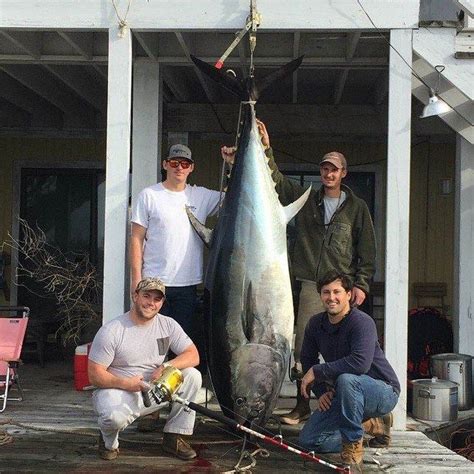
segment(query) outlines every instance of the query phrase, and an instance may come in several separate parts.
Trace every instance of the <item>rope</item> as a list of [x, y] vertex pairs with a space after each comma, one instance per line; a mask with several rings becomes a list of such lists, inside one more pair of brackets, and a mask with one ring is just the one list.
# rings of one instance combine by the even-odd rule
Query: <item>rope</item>
[[[450, 449], [471, 461], [474, 461], [474, 429], [461, 428], [455, 431], [451, 434], [450, 441]], [[457, 448], [453, 448], [453, 439], [456, 435], [460, 435], [464, 436], [464, 447]]]
[[118, 11], [115, 1], [116, 0], [111, 0], [118, 20], [119, 20], [119, 35], [120, 37], [124, 37], [128, 26], [126, 22], [127, 17], [129, 12], [132, 1], [133, 0], [128, 0], [128, 4], [125, 13], [126, 14], [122, 17]]

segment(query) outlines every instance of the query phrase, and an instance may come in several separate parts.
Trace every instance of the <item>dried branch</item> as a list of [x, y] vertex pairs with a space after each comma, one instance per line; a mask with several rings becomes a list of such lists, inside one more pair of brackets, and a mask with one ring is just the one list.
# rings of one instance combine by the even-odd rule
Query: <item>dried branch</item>
[[34, 229], [30, 227], [26, 220], [20, 219], [20, 233], [22, 237], [16, 240], [9, 234], [10, 240], [3, 244], [19, 252], [24, 258], [20, 259], [16, 270], [17, 278], [26, 277], [32, 279], [42, 287], [44, 294], [39, 294], [27, 285], [23, 285], [31, 292], [41, 297], [48, 295], [54, 296], [58, 304], [58, 319], [63, 322], [57, 332], [63, 333], [64, 341], [72, 340], [78, 342], [83, 329], [92, 322], [99, 322], [101, 318], [101, 304], [102, 292], [95, 266], [91, 263], [88, 254], [74, 254], [74, 261], [57, 247], [48, 244], [46, 235], [37, 225]]

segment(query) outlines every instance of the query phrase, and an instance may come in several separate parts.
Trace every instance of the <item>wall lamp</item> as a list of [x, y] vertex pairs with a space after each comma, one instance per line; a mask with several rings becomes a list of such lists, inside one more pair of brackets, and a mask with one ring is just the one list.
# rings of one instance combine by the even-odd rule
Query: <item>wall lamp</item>
[[430, 87], [430, 95], [428, 103], [424, 108], [420, 118], [424, 118], [432, 116], [438, 116], [446, 113], [452, 111], [451, 107], [438, 96], [440, 84], [440, 80], [441, 74], [444, 70], [446, 66], [440, 65], [436, 65], [435, 69], [438, 74], [437, 86], [435, 90]]

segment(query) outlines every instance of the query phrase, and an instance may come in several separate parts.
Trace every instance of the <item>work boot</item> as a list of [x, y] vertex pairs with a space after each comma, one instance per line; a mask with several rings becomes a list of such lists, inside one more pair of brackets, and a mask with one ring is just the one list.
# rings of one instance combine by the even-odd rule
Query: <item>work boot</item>
[[137, 431], [142, 432], [152, 432], [161, 431], [161, 428], [159, 424], [160, 412], [156, 410], [156, 412], [139, 418], [137, 422]]
[[368, 446], [374, 448], [386, 448], [390, 446], [391, 439], [391, 435], [390, 431], [393, 424], [393, 416], [391, 412], [383, 416], [375, 418], [371, 418], [363, 422], [362, 425], [364, 431], [369, 435], [374, 437], [368, 441]]
[[341, 454], [341, 458], [343, 463], [351, 467], [351, 472], [362, 472], [363, 452], [363, 437], [359, 440], [354, 442], [343, 442]]
[[99, 437], [98, 450], [99, 456], [101, 459], [108, 460], [113, 460], [117, 458], [119, 454], [119, 450], [118, 448], [114, 449], [107, 449], [105, 446], [104, 439], [103, 441], [102, 433], [100, 433]]
[[198, 455], [191, 446], [185, 441], [184, 436], [176, 433], [171, 433], [167, 432], [163, 434], [163, 442], [162, 447], [163, 451], [176, 457], [183, 460], [190, 460], [196, 457]]
[[283, 424], [291, 425], [295, 425], [307, 420], [310, 416], [311, 412], [309, 404], [309, 399], [306, 399], [302, 396], [300, 391], [301, 387], [301, 382], [300, 380], [296, 382], [297, 390], [297, 394], [296, 399], [297, 403], [295, 407], [292, 411], [285, 415], [280, 416], [280, 419]]

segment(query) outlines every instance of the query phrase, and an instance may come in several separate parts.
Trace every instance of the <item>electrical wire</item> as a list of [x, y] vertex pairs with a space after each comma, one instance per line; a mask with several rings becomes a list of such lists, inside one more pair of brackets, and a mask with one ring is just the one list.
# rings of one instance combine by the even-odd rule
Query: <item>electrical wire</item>
[[[434, 89], [429, 85], [426, 82], [413, 68], [406, 60], [396, 48], [392, 45], [390, 41], [376, 25], [368, 13], [365, 9], [360, 0], [356, 0], [362, 10], [370, 22], [377, 32], [386, 42], [389, 46], [402, 60], [410, 70], [413, 76], [417, 79], [431, 91]], [[436, 91], [437, 95], [459, 116], [467, 122], [470, 126], [474, 126], [474, 124], [458, 111], [438, 93], [440, 91]]]

